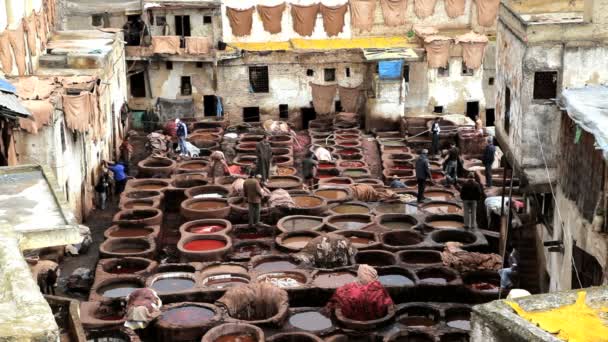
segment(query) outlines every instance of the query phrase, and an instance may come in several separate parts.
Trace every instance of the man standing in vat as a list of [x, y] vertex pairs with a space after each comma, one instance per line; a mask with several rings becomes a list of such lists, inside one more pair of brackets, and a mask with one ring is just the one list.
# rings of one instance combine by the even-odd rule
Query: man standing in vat
[[260, 222], [260, 218], [261, 204], [263, 196], [263, 190], [260, 184], [261, 179], [261, 175], [258, 174], [254, 176], [255, 172], [251, 172], [249, 177], [244, 183], [243, 188], [244, 196], [248, 204], [249, 212], [248, 219], [249, 227], [252, 228], [256, 226]]
[[268, 179], [271, 165], [272, 157], [272, 150], [269, 142], [268, 141], [268, 136], [265, 134], [262, 140], [256, 144], [256, 173], [260, 175], [263, 183], [266, 183]]
[[495, 159], [496, 148], [493, 143], [493, 138], [490, 137], [483, 153], [482, 161], [484, 165], [485, 169], [486, 187], [492, 187], [492, 165]]
[[425, 188], [426, 184], [426, 180], [429, 179], [432, 181], [432, 176], [428, 159], [428, 149], [423, 149], [418, 159], [417, 159], [415, 168], [418, 187], [417, 199], [418, 203], [422, 202], [426, 199], [424, 196]]
[[306, 155], [306, 157], [302, 162], [302, 175], [307, 186], [312, 187], [313, 185], [313, 181], [315, 176], [318, 163], [314, 160], [313, 159], [313, 153], [309, 151]]
[[439, 124], [440, 118], [436, 117], [432, 123], [431, 127], [432, 139], [431, 153], [434, 157], [438, 154], [439, 150], [439, 137], [441, 129]]
[[477, 227], [476, 214], [477, 208], [477, 204], [481, 199], [482, 193], [482, 188], [475, 180], [473, 173], [469, 173], [467, 177], [467, 181], [463, 185], [460, 191], [460, 196], [463, 201], [464, 209], [464, 226], [468, 229]]

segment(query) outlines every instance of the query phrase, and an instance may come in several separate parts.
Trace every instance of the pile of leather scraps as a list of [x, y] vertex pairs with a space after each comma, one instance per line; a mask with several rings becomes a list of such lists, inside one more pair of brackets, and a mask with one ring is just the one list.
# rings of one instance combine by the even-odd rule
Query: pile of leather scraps
[[286, 190], [282, 189], [273, 190], [268, 200], [268, 206], [272, 207], [285, 208], [291, 208], [295, 207], [295, 202], [291, 196]]
[[[230, 288], [226, 292], [216, 303], [217, 305], [225, 308], [231, 318], [239, 319], [248, 321], [259, 320], [266, 320], [282, 312], [286, 313], [289, 306], [287, 292], [269, 283], [253, 283]], [[283, 321], [284, 317], [276, 317], [277, 322]]]
[[501, 255], [493, 254], [494, 253], [488, 254], [466, 251], [460, 248], [462, 244], [458, 242], [447, 242], [444, 250], [441, 254], [444, 265], [455, 269], [461, 272], [464, 272], [480, 270], [488, 270], [497, 271], [502, 268], [503, 262]]
[[265, 120], [262, 125], [266, 132], [275, 134], [280, 133], [290, 133], [291, 131], [290, 127], [289, 126], [286, 122], [282, 121], [269, 120]]
[[150, 151], [152, 156], [159, 157], [164, 157], [169, 151], [167, 144], [167, 141], [170, 141], [170, 137], [159, 133], [154, 132], [147, 135], [147, 139], [146, 148]]
[[378, 191], [371, 185], [367, 184], [354, 184], [349, 186], [352, 192], [354, 200], [365, 202], [386, 201], [399, 198], [397, 194], [392, 191], [388, 190]]
[[348, 266], [354, 264], [354, 257], [357, 251], [352, 245], [349, 239], [342, 236], [330, 233], [314, 238], [298, 253], [294, 254], [294, 258], [306, 264], [319, 268], [332, 268]]

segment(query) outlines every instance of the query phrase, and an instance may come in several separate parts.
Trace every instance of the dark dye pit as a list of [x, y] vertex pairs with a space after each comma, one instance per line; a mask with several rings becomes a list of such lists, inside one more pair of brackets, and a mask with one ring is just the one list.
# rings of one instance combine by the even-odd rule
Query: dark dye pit
[[104, 286], [97, 291], [103, 296], [110, 298], [114, 298], [125, 297], [137, 289], [142, 287], [140, 284], [133, 282], [119, 282]]
[[193, 279], [185, 278], [173, 277], [175, 278], [163, 278], [153, 282], [151, 286], [152, 288], [160, 293], [166, 293], [182, 291], [190, 289], [195, 286], [195, 282]]
[[407, 286], [414, 285], [413, 281], [407, 277], [399, 274], [390, 274], [386, 275], [383, 275], [379, 276], [379, 282], [385, 286]]
[[305, 312], [297, 313], [289, 317], [289, 323], [294, 327], [302, 330], [315, 332], [325, 330], [331, 328], [332, 324], [331, 320], [324, 316], [318, 312], [310, 311]]
[[247, 278], [234, 275], [225, 274], [227, 275], [223, 275], [213, 276], [206, 278], [203, 282], [205, 286], [217, 289], [222, 289], [249, 283], [249, 281]]
[[115, 230], [109, 234], [112, 237], [122, 238], [135, 237], [142, 237], [148, 235], [152, 232], [152, 230], [143, 228], [120, 228], [116, 230]]
[[368, 219], [346, 218], [337, 218], [331, 220], [330, 223], [341, 229], [357, 230], [362, 228], [370, 224], [370, 222]]
[[291, 262], [287, 261], [269, 261], [267, 262], [263, 262], [259, 264], [254, 267], [254, 270], [261, 272], [286, 271], [292, 270], [297, 268], [297, 265]]
[[436, 324], [436, 322], [432, 319], [427, 317], [421, 316], [408, 316], [400, 319], [399, 322], [400, 323], [409, 327], [420, 328], [422, 328], [432, 326]]
[[194, 306], [184, 306], [182, 307], [174, 308], [164, 312], [161, 316], [162, 320], [172, 324], [179, 325], [183, 325], [194, 326], [202, 324], [210, 320], [216, 313], [212, 310], [204, 307]]

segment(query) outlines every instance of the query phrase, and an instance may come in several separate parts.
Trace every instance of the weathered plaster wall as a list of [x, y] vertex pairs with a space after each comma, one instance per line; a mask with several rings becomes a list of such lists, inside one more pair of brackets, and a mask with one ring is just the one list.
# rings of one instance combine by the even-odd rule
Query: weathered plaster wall
[[608, 80], [608, 48], [604, 45], [592, 43], [588, 43], [581, 46], [572, 46], [566, 45], [564, 52], [564, 59], [562, 77], [562, 88], [581, 87], [588, 85], [594, 85], [605, 84]]
[[482, 86], [487, 109], [495, 108], [496, 99], [495, 96], [496, 88], [495, 83], [490, 85], [490, 79], [496, 80], [496, 42], [490, 42], [486, 48], [483, 64], [483, 71]]
[[[318, 15], [312, 36], [308, 37], [302, 37], [293, 30], [293, 23], [290, 7], [288, 3], [283, 14], [281, 24], [282, 31], [277, 34], [271, 34], [265, 31], [261, 20], [256, 10], [254, 10], [252, 30], [250, 36], [238, 37], [233, 35], [228, 18], [226, 15], [226, 6], [233, 8], [243, 9], [250, 8], [259, 4], [267, 6], [273, 6], [285, 2], [284, 0], [222, 0], [221, 17], [224, 40], [228, 42], [257, 42], [280, 41], [286, 41], [293, 38], [303, 38], [324, 39], [328, 38], [323, 27], [323, 22], [321, 14]], [[347, 39], [351, 38], [350, 15], [350, 9], [345, 16], [345, 24], [343, 32], [337, 37]], [[329, 6], [341, 5], [348, 1], [342, 0], [324, 0], [323, 3]], [[293, 2], [303, 5], [307, 5], [320, 2], [316, 0], [301, 0]]]
[[[189, 16], [191, 32], [191, 36], [204, 37], [209, 37], [215, 44], [221, 39], [222, 23], [219, 16], [220, 12], [219, 8], [217, 9], [173, 9], [169, 10], [159, 9], [153, 9], [149, 11], [155, 18], [153, 25], [150, 25], [150, 30], [152, 35], [163, 35], [163, 26], [159, 26], [156, 17], [159, 16], [165, 16], [167, 25], [169, 26], [168, 35], [174, 35], [176, 25], [175, 16], [180, 16], [185, 15]], [[211, 23], [204, 23], [204, 16], [210, 16], [212, 21]]]

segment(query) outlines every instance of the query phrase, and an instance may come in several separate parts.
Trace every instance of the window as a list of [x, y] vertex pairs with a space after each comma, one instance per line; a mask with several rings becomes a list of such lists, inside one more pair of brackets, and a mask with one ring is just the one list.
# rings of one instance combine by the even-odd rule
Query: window
[[184, 37], [188, 37], [191, 35], [190, 26], [190, 18], [187, 14], [182, 16], [176, 15], [175, 18], [175, 32], [177, 36], [181, 36], [180, 43], [180, 48], [185, 48], [185, 41]]
[[474, 72], [474, 70], [467, 67], [465, 62], [463, 61], [461, 65], [461, 74], [464, 76], [473, 76]]
[[268, 66], [253, 66], [249, 68], [249, 80], [251, 92], [258, 93], [269, 93], [269, 85]]
[[488, 85], [493, 86], [494, 84], [495, 78], [493, 77], [489, 77], [488, 81]]
[[347, 67], [345, 69], [345, 75], [346, 77], [350, 77], [351, 75], [350, 69], [351, 68]]
[[288, 109], [288, 105], [286, 104], [280, 104], [279, 107], [279, 118], [282, 119], [288, 119], [289, 117]]
[[338, 113], [343, 112], [343, 109], [341, 105], [341, 101], [337, 100], [339, 101], [335, 101], [335, 112]]
[[182, 76], [181, 79], [181, 86], [180, 84], [181, 94], [183, 96], [188, 96], [192, 94], [192, 91], [191, 80], [190, 76]]
[[155, 19], [155, 25], [158, 26], [165, 26], [166, 24], [166, 16], [156, 16]]
[[505, 91], [505, 97], [504, 102], [505, 100], [504, 109], [504, 129], [507, 134], [509, 134], [510, 128], [510, 113], [511, 99], [511, 95], [510, 88], [506, 86]]
[[572, 256], [574, 265], [572, 266], [571, 287], [573, 289], [585, 288], [588, 287], [601, 285], [603, 277], [602, 267], [599, 263], [596, 258], [586, 252], [582, 249], [575, 245], [572, 249]]
[[477, 101], [471, 101], [466, 103], [466, 114], [471, 120], [475, 121], [477, 117], [479, 114], [479, 102]]
[[145, 76], [143, 72], [139, 72], [130, 76], [130, 85], [129, 83], [131, 96], [136, 97], [146, 97]]
[[93, 14], [91, 17], [92, 26], [102, 26], [103, 24], [103, 14]]
[[314, 71], [311, 69], [307, 69], [306, 74], [309, 78], [310, 77], [314, 76]]
[[212, 24], [212, 17], [210, 16], [204, 16], [203, 19], [203, 24]]
[[439, 67], [437, 70], [437, 76], [440, 77], [449, 77], [449, 65], [446, 67]]
[[203, 95], [204, 116], [207, 117], [216, 116], [217, 114], [217, 99], [215, 95], [205, 95], [204, 97]]
[[259, 113], [259, 107], [247, 107], [243, 108], [243, 121], [246, 122], [259, 122], [260, 118]]
[[557, 72], [535, 72], [534, 77], [534, 82], [533, 99], [551, 99], [556, 98], [557, 94]]
[[408, 83], [409, 83], [410, 77], [410, 66], [407, 64], [405, 64], [403, 68], [403, 77], [405, 82]]
[[443, 106], [435, 106], [434, 109], [434, 113], [443, 113]]
[[325, 69], [324, 70], [324, 81], [327, 82], [332, 82], [336, 80], [335, 68], [327, 68]]
[[165, 64], [166, 64], [166, 68], [167, 70], [171, 70], [173, 69], [173, 65], [172, 61], [166, 61]]
[[203, 62], [196, 62], [196, 68], [203, 68]]

